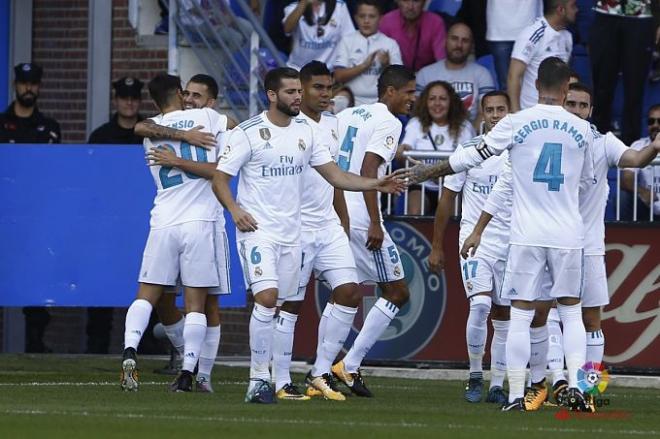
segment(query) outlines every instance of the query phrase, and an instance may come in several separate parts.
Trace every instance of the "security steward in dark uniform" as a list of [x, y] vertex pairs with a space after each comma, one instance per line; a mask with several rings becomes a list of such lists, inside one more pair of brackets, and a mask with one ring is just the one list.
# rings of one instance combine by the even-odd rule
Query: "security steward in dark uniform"
[[142, 144], [143, 138], [134, 134], [133, 130], [136, 124], [144, 118], [139, 115], [139, 109], [141, 101], [141, 93], [143, 84], [139, 79], [131, 77], [124, 77], [114, 82], [113, 87], [115, 91], [114, 96], [114, 102], [116, 111], [109, 122], [99, 127], [93, 131], [89, 139], [88, 143], [93, 144]]
[[[90, 136], [88, 144], [143, 144], [143, 138], [134, 134], [133, 130], [138, 121], [143, 119], [139, 114], [143, 84], [139, 79], [131, 77], [123, 77], [113, 83], [114, 93], [114, 103], [116, 111], [112, 116], [110, 121], [95, 129]], [[87, 323], [86, 327], [87, 341], [86, 353], [99, 354], [107, 354], [109, 349], [114, 309], [110, 307], [89, 307], [87, 311]]]
[[[32, 63], [22, 63], [15, 66], [14, 71], [14, 85], [16, 98], [3, 113], [0, 113], [0, 143], [60, 143], [61, 139], [60, 125], [53, 119], [47, 117], [39, 111], [36, 105], [43, 71], [41, 67]], [[23, 311], [25, 318], [25, 352], [50, 352], [42, 340], [51, 317], [46, 307], [24, 307]]]
[[21, 63], [14, 67], [15, 79], [14, 83], [16, 99], [9, 106], [4, 113], [0, 113], [0, 143], [60, 143], [61, 139], [60, 126], [55, 120], [47, 117], [39, 111], [36, 105], [43, 71], [41, 67], [32, 63]]

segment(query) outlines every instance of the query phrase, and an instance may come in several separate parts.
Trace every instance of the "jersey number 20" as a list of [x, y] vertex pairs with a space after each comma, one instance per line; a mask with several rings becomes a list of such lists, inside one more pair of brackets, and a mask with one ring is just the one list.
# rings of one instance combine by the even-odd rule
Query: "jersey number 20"
[[533, 179], [534, 182], [547, 183], [549, 191], [560, 191], [560, 187], [564, 182], [564, 174], [561, 173], [562, 153], [562, 144], [556, 143], [545, 143], [538, 161], [534, 170]]
[[[180, 173], [170, 176], [169, 173], [174, 168], [162, 166], [159, 172], [159, 176], [163, 189], [165, 189], [182, 184], [184, 179]], [[191, 161], [194, 160], [192, 154], [191, 145], [183, 141], [180, 146], [181, 154], [182, 159]], [[203, 147], [195, 146], [197, 162], [207, 162], [208, 160], [206, 151]], [[176, 154], [174, 147], [169, 144], [162, 144], [160, 147], [168, 150]], [[185, 172], [186, 176], [191, 179], [197, 179], [201, 177], [191, 173]]]

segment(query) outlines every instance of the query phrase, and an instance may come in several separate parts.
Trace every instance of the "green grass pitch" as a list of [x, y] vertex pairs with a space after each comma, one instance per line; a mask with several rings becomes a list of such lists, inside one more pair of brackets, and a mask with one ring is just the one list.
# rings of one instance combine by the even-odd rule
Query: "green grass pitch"
[[[267, 407], [243, 403], [247, 369], [215, 366], [213, 380], [215, 394], [180, 394], [167, 392], [167, 384], [171, 378], [150, 372], [163, 365], [163, 361], [139, 360], [141, 388], [138, 393], [124, 393], [118, 388], [119, 358], [112, 357], [0, 355], [0, 438], [64, 438], [129, 438], [133, 439], [168, 438], [418, 438], [535, 438], [568, 437], [593, 438], [660, 437], [660, 390], [610, 387], [606, 393], [610, 404], [594, 415], [558, 415], [558, 409], [546, 408], [534, 413], [502, 413], [490, 403], [470, 404], [462, 400], [462, 383], [455, 381], [435, 381], [365, 377], [376, 397], [372, 399], [349, 398], [345, 403], [317, 399], [307, 402], [282, 402]], [[303, 376], [294, 376], [301, 383]]]

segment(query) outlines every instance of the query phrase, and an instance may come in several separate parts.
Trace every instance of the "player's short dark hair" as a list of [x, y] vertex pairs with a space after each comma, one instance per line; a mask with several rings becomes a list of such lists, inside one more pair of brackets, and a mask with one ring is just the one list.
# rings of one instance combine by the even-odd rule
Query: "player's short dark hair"
[[539, 88], [546, 90], [557, 90], [569, 81], [571, 73], [571, 69], [564, 61], [557, 57], [548, 57], [542, 61], [538, 69], [538, 76]]
[[378, 79], [377, 89], [379, 97], [383, 96], [387, 89], [390, 86], [398, 90], [405, 86], [411, 81], [415, 80], [415, 75], [413, 71], [402, 65], [390, 65], [384, 69]]
[[543, 7], [544, 15], [546, 15], [550, 14], [555, 11], [557, 7], [561, 5], [565, 6], [568, 1], [569, 0], [543, 0]]
[[580, 82], [576, 82], [576, 83], [569, 84], [569, 90], [572, 91], [577, 91], [587, 93], [589, 96], [591, 105], [593, 105], [593, 92], [591, 88], [585, 84]]
[[264, 89], [266, 93], [270, 90], [276, 92], [281, 88], [282, 79], [300, 79], [300, 75], [298, 71], [292, 68], [288, 67], [280, 67], [270, 70], [266, 75], [264, 81]]
[[157, 75], [149, 82], [148, 87], [150, 95], [156, 104], [161, 110], [168, 105], [168, 103], [176, 96], [177, 91], [182, 92], [181, 80], [179, 76], [170, 75], [165, 73], [162, 73]]
[[332, 76], [332, 75], [326, 64], [322, 62], [314, 60], [304, 65], [300, 71], [300, 78], [301, 82], [307, 82], [311, 80], [313, 76]]
[[577, 82], [581, 82], [581, 80], [580, 76], [575, 70], [571, 70], [570, 78], [577, 78]]
[[481, 99], [481, 104], [482, 110], [483, 110], [485, 106], [485, 102], [487, 98], [500, 96], [505, 98], [507, 104], [507, 108], [511, 109], [511, 101], [509, 96], [505, 91], [501, 90], [494, 90], [485, 94]]
[[652, 104], [647, 113], [648, 114], [649, 114], [654, 111], [659, 110], [660, 110], [660, 103], [656, 103], [658, 104]]
[[192, 82], [205, 85], [209, 92], [210, 97], [217, 100], [219, 90], [218, 85], [216, 81], [212, 76], [204, 74], [197, 74], [190, 78], [189, 82]]
[[357, 0], [355, 10], [357, 14], [358, 7], [362, 5], [375, 7], [382, 16], [383, 12], [383, 7], [381, 3], [381, 0]]

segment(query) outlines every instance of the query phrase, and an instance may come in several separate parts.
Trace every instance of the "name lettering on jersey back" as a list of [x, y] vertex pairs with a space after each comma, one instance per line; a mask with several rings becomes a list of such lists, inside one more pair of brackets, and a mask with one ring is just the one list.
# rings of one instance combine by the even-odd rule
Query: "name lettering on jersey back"
[[568, 124], [569, 123], [556, 120], [552, 120], [552, 125], [548, 119], [539, 119], [524, 125], [519, 129], [514, 137], [514, 141], [519, 144], [523, 143], [525, 138], [535, 131], [541, 129], [550, 129], [551, 124], [553, 130], [561, 131], [567, 133], [572, 136], [575, 141], [578, 145], [578, 149], [585, 146], [586, 142], [583, 135], [573, 126]]
[[186, 129], [193, 128], [194, 126], [194, 121], [192, 120], [181, 120], [172, 123], [168, 126], [175, 129]]
[[294, 164], [294, 157], [290, 156], [280, 156], [279, 159], [280, 163], [279, 166], [261, 166], [262, 173], [262, 177], [276, 177], [291, 176], [300, 174], [303, 172], [304, 166]]
[[498, 178], [498, 175], [489, 175], [488, 178], [489, 181], [488, 184], [481, 184], [477, 182], [473, 182], [471, 190], [476, 193], [487, 195], [490, 193]]
[[366, 110], [362, 108], [358, 108], [354, 110], [353, 110], [351, 114], [360, 116], [364, 121], [366, 121], [372, 117], [372, 114]]

